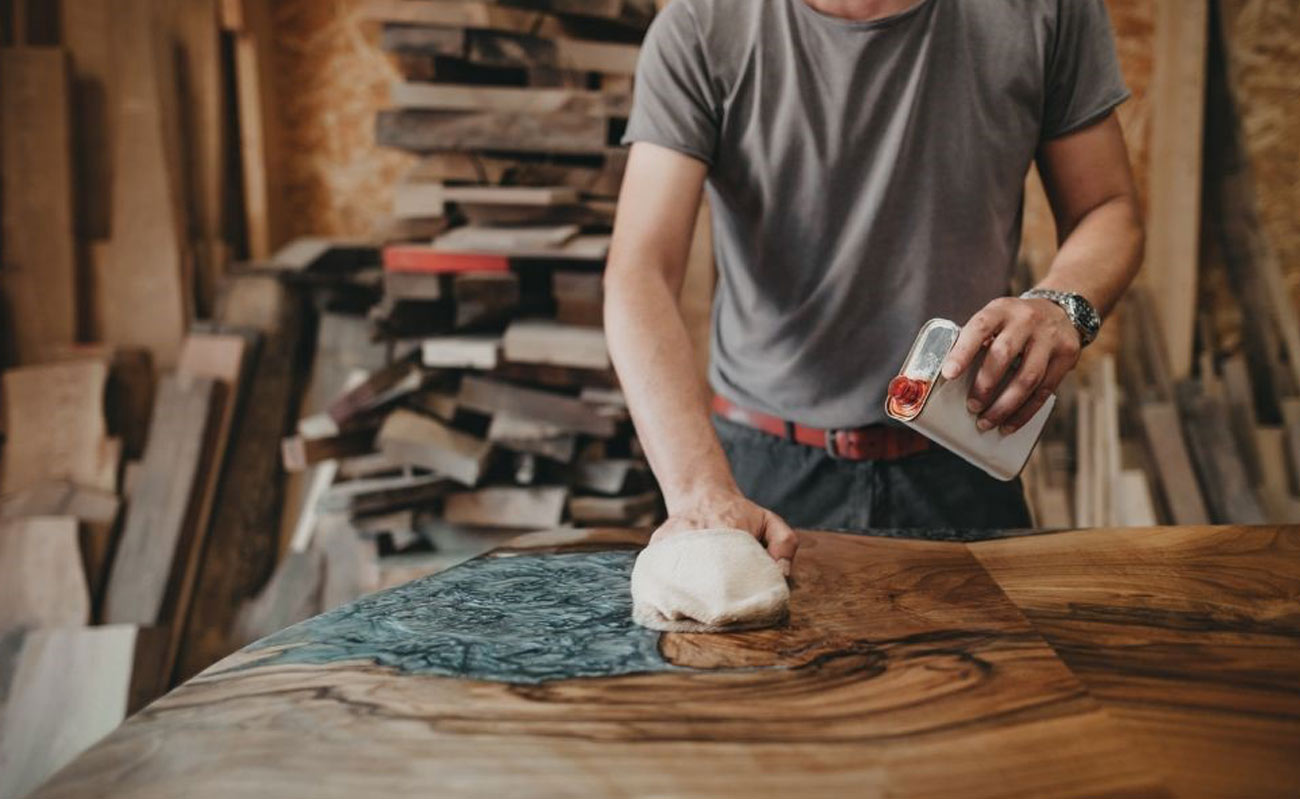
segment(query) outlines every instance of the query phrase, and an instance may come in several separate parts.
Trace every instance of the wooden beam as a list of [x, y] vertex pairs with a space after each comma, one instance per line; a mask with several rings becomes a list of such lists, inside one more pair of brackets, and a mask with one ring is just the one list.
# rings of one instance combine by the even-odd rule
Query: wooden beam
[[115, 47], [116, 82], [113, 142], [112, 238], [96, 279], [97, 310], [103, 340], [111, 344], [149, 349], [157, 369], [173, 369], [193, 306], [191, 265], [181, 189], [179, 123], [171, 64], [154, 0], [126, 0], [114, 4], [108, 32]]
[[104, 607], [104, 621], [174, 629], [183, 623], [192, 590], [191, 561], [202, 542], [198, 529], [206, 476], [202, 468], [209, 460], [222, 403], [221, 385], [211, 378], [166, 375], [160, 380], [146, 453], [128, 510], [119, 548], [114, 560]]
[[617, 429], [613, 421], [596, 413], [593, 407], [574, 398], [542, 390], [522, 387], [489, 379], [466, 375], [462, 380], [457, 402], [462, 407], [489, 415], [504, 413], [549, 424], [566, 431], [589, 434], [599, 437], [612, 437]]
[[29, 364], [46, 360], [48, 348], [69, 345], [78, 339], [78, 287], [74, 219], [71, 102], [71, 85], [65, 52], [49, 47], [0, 50], [0, 151], [0, 194], [4, 196], [0, 245], [0, 270], [11, 328], [8, 335], [17, 364]]
[[19, 629], [44, 627], [81, 626], [90, 622], [91, 600], [79, 550], [77, 519], [70, 516], [15, 519], [0, 521], [0, 635]]
[[604, 120], [586, 115], [567, 112], [543, 114], [488, 112], [452, 112], [417, 110], [384, 110], [377, 115], [377, 144], [416, 152], [455, 151], [491, 151], [569, 154], [602, 154], [607, 146], [608, 130]]
[[274, 277], [251, 274], [228, 278], [217, 306], [217, 322], [227, 326], [255, 330], [262, 340], [249, 374], [247, 396], [233, 429], [214, 512], [174, 675], [179, 679], [191, 676], [226, 654], [232, 649], [229, 637], [235, 613], [244, 600], [254, 596], [269, 576], [279, 551], [279, 523], [283, 492], [278, 443], [293, 424], [302, 371], [300, 360], [304, 331], [304, 310], [301, 297], [291, 293]]
[[1156, 0], [1155, 63], [1149, 95], [1152, 103], [1148, 209], [1146, 225], [1145, 279], [1155, 302], [1168, 348], [1170, 369], [1174, 380], [1187, 377], [1191, 367], [1197, 293], [1201, 200], [1202, 150], [1208, 8], [1208, 0]]
[[452, 428], [434, 419], [399, 408], [389, 415], [380, 430], [377, 439], [379, 449], [393, 460], [426, 468], [469, 486], [475, 485], [483, 474], [492, 447], [489, 443]]
[[[61, 0], [63, 43], [69, 54], [73, 79], [73, 140], [75, 145], [77, 229], [83, 239], [105, 240], [110, 236], [113, 136], [111, 111], [116, 105], [114, 97], [116, 82], [112, 43], [108, 34], [111, 0]], [[83, 309], [94, 307], [83, 296]]]

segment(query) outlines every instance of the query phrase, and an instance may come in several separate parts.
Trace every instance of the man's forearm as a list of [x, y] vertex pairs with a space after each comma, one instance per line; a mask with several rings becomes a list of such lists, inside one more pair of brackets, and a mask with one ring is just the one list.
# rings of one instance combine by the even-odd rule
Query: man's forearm
[[1123, 196], [1102, 204], [1085, 215], [1064, 239], [1048, 273], [1037, 287], [1079, 293], [1089, 300], [1103, 317], [1109, 314], [1138, 271], [1143, 255], [1143, 230], [1135, 198]]
[[696, 375], [692, 347], [675, 298], [660, 270], [634, 268], [610, 270], [606, 279], [605, 324], [608, 345], [644, 449], [662, 489], [670, 515], [709, 493], [737, 490], [727, 461], [709, 419], [707, 390]]

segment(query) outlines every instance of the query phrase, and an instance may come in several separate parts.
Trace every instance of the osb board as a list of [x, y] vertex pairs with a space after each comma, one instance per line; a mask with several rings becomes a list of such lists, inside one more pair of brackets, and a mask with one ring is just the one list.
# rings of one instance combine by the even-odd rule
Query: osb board
[[281, 112], [288, 226], [287, 235], [367, 236], [376, 231], [392, 206], [393, 187], [403, 173], [415, 163], [413, 156], [374, 145], [375, 115], [388, 104], [389, 85], [401, 75], [377, 45], [375, 27], [362, 21], [363, 0], [338, 0], [325, 4], [315, 0], [282, 0], [274, 4], [276, 86]]
[[1231, 85], [1244, 131], [1245, 144], [1251, 163], [1259, 216], [1267, 240], [1284, 272], [1293, 300], [1300, 305], [1300, 219], [1294, 211], [1300, 200], [1300, 85], [1294, 75], [1300, 64], [1300, 43], [1295, 34], [1300, 28], [1300, 3], [1275, 0], [1219, 0], [1227, 46]]

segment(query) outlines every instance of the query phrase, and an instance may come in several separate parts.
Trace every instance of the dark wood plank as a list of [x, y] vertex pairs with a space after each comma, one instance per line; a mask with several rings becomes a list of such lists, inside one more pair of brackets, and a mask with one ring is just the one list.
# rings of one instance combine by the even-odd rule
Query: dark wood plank
[[1300, 672], [1300, 617], [1282, 608], [1293, 608], [1300, 593], [1300, 527], [1224, 528], [1192, 527], [1145, 530], [1101, 530], [976, 543], [970, 549], [1078, 676], [1107, 707], [1180, 797], [1286, 797], [1299, 785], [1300, 695], [1295, 689]]
[[225, 325], [253, 329], [262, 339], [248, 378], [249, 388], [242, 411], [232, 429], [232, 437], [176, 669], [178, 679], [191, 676], [232, 650], [228, 637], [234, 617], [242, 601], [255, 595], [271, 574], [279, 549], [279, 523], [283, 491], [278, 442], [292, 426], [304, 368], [301, 363], [304, 332], [302, 300], [270, 276], [242, 275], [229, 279], [218, 305], [217, 320]]
[[6, 339], [16, 363], [29, 364], [47, 360], [47, 348], [74, 343], [78, 330], [78, 286], [74, 222], [71, 87], [66, 53], [56, 48], [23, 48], [0, 50], [0, 127], [5, 133], [0, 142], [0, 190], [4, 196], [0, 256], [8, 329]]
[[1266, 515], [1250, 483], [1245, 464], [1233, 438], [1226, 404], [1223, 400], [1203, 394], [1197, 385], [1185, 382], [1178, 387], [1179, 407], [1183, 415], [1184, 427], [1207, 503], [1214, 521], [1227, 523], [1258, 524], [1266, 522]]
[[562, 113], [538, 114], [510, 113], [450, 112], [417, 110], [391, 110], [380, 112], [377, 118], [377, 144], [418, 152], [449, 150], [523, 152], [573, 154], [601, 154], [606, 147], [608, 132], [604, 120], [580, 114]]
[[146, 452], [126, 515], [121, 541], [113, 563], [104, 604], [105, 622], [164, 627], [171, 630], [183, 623], [192, 590], [191, 563], [203, 541], [198, 529], [206, 485], [205, 463], [209, 462], [221, 416], [222, 384], [212, 378], [170, 374], [160, 380]]

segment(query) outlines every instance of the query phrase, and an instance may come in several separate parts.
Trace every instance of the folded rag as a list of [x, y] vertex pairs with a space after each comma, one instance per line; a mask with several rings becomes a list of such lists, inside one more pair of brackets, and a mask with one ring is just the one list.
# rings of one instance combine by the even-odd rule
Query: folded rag
[[788, 612], [789, 590], [780, 568], [754, 536], [742, 530], [721, 528], [689, 531], [664, 538], [649, 545], [637, 557], [631, 576], [634, 621], [650, 629], [679, 632], [716, 632], [772, 626], [784, 620]]

